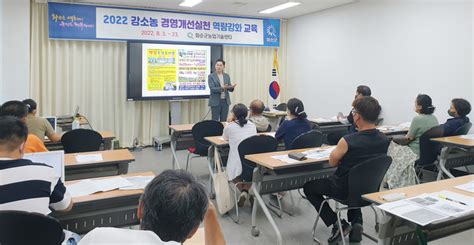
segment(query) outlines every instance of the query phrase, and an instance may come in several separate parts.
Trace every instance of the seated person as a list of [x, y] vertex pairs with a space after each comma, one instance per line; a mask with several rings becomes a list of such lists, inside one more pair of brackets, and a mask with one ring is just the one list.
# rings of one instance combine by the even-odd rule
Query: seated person
[[33, 163], [32, 161], [22, 158], [24, 154], [25, 143], [28, 133], [27, 126], [19, 118], [12, 116], [0, 116], [0, 210], [16, 210], [41, 213], [47, 215], [52, 211], [50, 209], [61, 211], [70, 211], [73, 205], [72, 199], [61, 180], [56, 174], [52, 167], [41, 163]]
[[311, 130], [311, 124], [307, 119], [307, 115], [304, 110], [304, 106], [301, 100], [294, 98], [287, 101], [287, 110], [288, 120], [283, 121], [283, 122], [280, 126], [276, 132], [275, 137], [279, 142], [282, 138], [284, 142], [286, 150], [291, 150], [291, 145], [294, 139], [300, 135], [307, 132]]
[[[346, 124], [348, 123], [352, 125], [349, 128], [349, 133], [353, 133], [357, 131], [357, 129], [353, 119], [352, 110], [348, 115], [347, 117], [344, 117], [342, 113], [340, 111], [337, 117], [340, 122]], [[355, 98], [353, 99], [357, 99], [366, 96], [371, 96], [371, 88], [365, 85], [359, 85], [356, 90]], [[337, 133], [332, 133], [328, 134], [327, 139], [328, 137], [328, 143], [331, 145], [336, 145], [338, 142], [347, 132], [335, 132]]]
[[[18, 118], [23, 122], [26, 123], [26, 119], [28, 112], [28, 108], [23, 102], [19, 101], [8, 101], [3, 104], [0, 108], [0, 116], [14, 116]], [[42, 152], [46, 152], [48, 151], [42, 140], [33, 134], [28, 134], [24, 150], [25, 153]]]
[[[249, 137], [253, 136], [257, 134], [256, 126], [251, 122], [247, 120], [248, 108], [243, 104], [239, 103], [234, 106], [231, 111], [231, 114], [228, 121], [230, 123], [224, 128], [223, 135], [224, 139], [229, 142], [229, 152], [226, 170], [228, 177], [229, 181], [232, 181], [236, 183], [242, 181], [238, 178], [242, 173], [242, 166], [239, 154], [238, 149], [239, 144], [245, 139]], [[248, 190], [251, 186], [239, 186], [241, 189], [238, 205], [243, 206], [248, 196]]]
[[[348, 192], [348, 174], [351, 169], [364, 161], [381, 154], [386, 154], [389, 143], [389, 139], [382, 133], [377, 130], [375, 124], [381, 111], [381, 107], [375, 98], [368, 96], [356, 99], [353, 103], [353, 119], [359, 131], [355, 133], [346, 135], [341, 138], [336, 147], [331, 153], [329, 159], [329, 164], [337, 169], [335, 173], [328, 178], [319, 179], [308, 182], [304, 185], [304, 192], [307, 198], [318, 212], [325, 195], [343, 200], [347, 198]], [[343, 231], [346, 236], [350, 231], [350, 242], [360, 242], [362, 238], [362, 214], [360, 209], [348, 210], [348, 219], [352, 226], [344, 220], [341, 221]], [[322, 208], [320, 216], [324, 222], [328, 227], [332, 225], [332, 232], [328, 242], [330, 243], [335, 242], [341, 239], [336, 214], [326, 202]]]
[[458, 129], [470, 121], [468, 117], [467, 116], [470, 112], [471, 111], [471, 107], [470, 103], [466, 100], [461, 98], [456, 98], [451, 101], [450, 109], [448, 111], [449, 116], [453, 117], [449, 119], [443, 125], [444, 132], [444, 136], [453, 136]]
[[79, 245], [96, 244], [178, 244], [183, 243], [194, 235], [198, 229], [201, 222], [204, 222], [205, 238], [207, 245], [220, 244], [225, 244], [223, 233], [219, 224], [216, 211], [212, 204], [208, 199], [205, 187], [197, 182], [194, 176], [183, 170], [166, 170], [157, 176], [147, 185], [139, 203], [137, 214], [140, 221], [140, 230], [127, 229], [107, 227], [96, 228], [85, 235], [80, 242]]
[[54, 130], [50, 123], [44, 118], [38, 117], [36, 116], [37, 112], [37, 103], [31, 99], [22, 100], [24, 104], [25, 103], [28, 108], [28, 114], [26, 118], [26, 123], [28, 127], [29, 132], [37, 136], [39, 139], [44, 139], [46, 135], [51, 142], [59, 142], [61, 139], [61, 135], [57, 134]]
[[255, 124], [258, 133], [259, 132], [266, 132], [268, 128], [269, 124], [269, 122], [267, 118], [262, 115], [263, 112], [265, 108], [264, 104], [261, 100], [257, 99], [252, 101], [249, 108], [250, 110], [249, 121], [250, 121]]
[[386, 183], [390, 189], [403, 187], [416, 184], [416, 177], [414, 169], [414, 165], [420, 154], [420, 145], [419, 143], [421, 135], [433, 127], [438, 126], [439, 124], [437, 119], [433, 114], [435, 108], [432, 104], [432, 99], [427, 94], [419, 94], [415, 101], [415, 110], [418, 115], [413, 118], [408, 133], [403, 138], [395, 138], [389, 146], [388, 154], [392, 157], [393, 161], [384, 178], [384, 183]]

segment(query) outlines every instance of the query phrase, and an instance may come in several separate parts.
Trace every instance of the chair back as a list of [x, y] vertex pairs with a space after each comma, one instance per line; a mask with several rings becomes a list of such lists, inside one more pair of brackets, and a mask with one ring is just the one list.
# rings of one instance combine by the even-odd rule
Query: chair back
[[370, 202], [364, 201], [361, 196], [369, 193], [378, 192], [382, 181], [392, 161], [391, 157], [382, 153], [381, 155], [368, 159], [352, 168], [349, 172], [348, 181], [348, 196], [346, 200], [346, 204], [351, 207], [359, 207], [366, 206], [370, 205]]
[[22, 211], [0, 211], [0, 244], [5, 245], [47, 244], [56, 245], [61, 244], [65, 237], [63, 230], [58, 220], [49, 216], [37, 213], [33, 213]]
[[[256, 167], [255, 163], [244, 158], [246, 155], [263, 153], [276, 151], [278, 144], [277, 140], [273, 137], [268, 135], [256, 135], [248, 138], [244, 140], [239, 144], [238, 149], [240, 159], [242, 165], [246, 165], [252, 168]], [[244, 181], [250, 181], [250, 176]]]
[[274, 108], [277, 110], [282, 111], [286, 111], [287, 109], [287, 104], [285, 103], [281, 103]]
[[83, 152], [96, 151], [100, 150], [100, 147], [103, 141], [102, 135], [93, 130], [87, 129], [77, 129], [66, 132], [61, 138], [61, 142], [64, 148], [65, 153], [74, 153]]
[[323, 135], [320, 131], [315, 130], [311, 130], [296, 137], [291, 144], [291, 149], [301, 149], [306, 148], [319, 147], [322, 145]]
[[455, 131], [453, 136], [465, 135], [468, 134], [470, 129], [471, 129], [472, 125], [472, 123], [470, 122], [468, 122], [466, 123], [460, 127]]
[[206, 120], [195, 124], [192, 128], [192, 133], [196, 149], [194, 153], [202, 156], [208, 156], [208, 149], [211, 143], [204, 139], [205, 137], [216, 136], [222, 136], [224, 127], [222, 123], [217, 121], [211, 120]]
[[431, 138], [443, 137], [444, 133], [444, 128], [440, 125], [441, 126], [436, 126], [430, 129], [424, 133], [420, 136], [420, 158], [415, 162], [416, 166], [423, 166], [430, 165], [436, 160], [439, 153], [440, 148], [440, 144], [431, 140]]

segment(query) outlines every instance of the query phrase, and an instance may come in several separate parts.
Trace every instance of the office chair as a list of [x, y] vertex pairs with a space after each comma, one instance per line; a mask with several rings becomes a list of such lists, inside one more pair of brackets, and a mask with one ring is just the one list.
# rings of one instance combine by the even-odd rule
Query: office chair
[[192, 128], [192, 134], [194, 141], [195, 147], [188, 147], [188, 153], [186, 165], [186, 172], [188, 169], [188, 165], [190, 169], [191, 159], [199, 157], [207, 157], [209, 148], [211, 143], [204, 139], [205, 137], [216, 136], [222, 136], [224, 127], [221, 122], [210, 120], [206, 120], [195, 124]]
[[100, 147], [103, 142], [103, 138], [98, 132], [88, 129], [77, 129], [66, 132], [61, 138], [61, 142], [64, 148], [65, 153], [74, 153], [83, 152], [96, 151], [100, 150]]
[[[386, 155], [381, 155], [367, 160], [354, 167], [349, 171], [348, 182], [348, 195], [345, 201], [330, 197], [326, 197], [319, 208], [316, 220], [312, 230], [313, 240], [321, 244], [321, 243], [315, 236], [317, 224], [319, 220], [321, 210], [324, 204], [331, 200], [333, 200], [341, 204], [346, 205], [346, 207], [336, 207], [336, 212], [338, 220], [339, 230], [341, 234], [342, 241], [344, 245], [346, 244], [342, 228], [341, 219], [341, 213], [343, 210], [358, 209], [367, 206], [371, 206], [375, 214], [376, 220], [376, 227], [378, 223], [377, 213], [371, 203], [362, 199], [362, 195], [379, 191], [380, 185], [387, 170], [392, 162], [392, 158]], [[364, 233], [364, 235], [372, 240], [377, 241], [376, 239]]]
[[278, 143], [274, 137], [266, 135], [256, 135], [248, 138], [244, 140], [239, 144], [238, 149], [239, 154], [242, 166], [242, 175], [240, 176], [242, 181], [237, 183], [233, 183], [232, 189], [234, 193], [235, 206], [236, 210], [236, 219], [232, 218], [235, 223], [239, 223], [239, 216], [237, 194], [237, 186], [245, 184], [252, 184], [253, 175], [253, 171], [256, 167], [256, 164], [244, 158], [246, 155], [270, 152], [276, 151]]
[[63, 230], [58, 220], [49, 216], [37, 213], [33, 213], [22, 211], [0, 211], [0, 244], [5, 245], [16, 245], [39, 244], [57, 245], [61, 244], [65, 237]]
[[287, 109], [287, 104], [285, 103], [281, 103], [274, 108], [277, 110], [282, 111], [286, 111]]
[[468, 122], [466, 123], [460, 127], [455, 131], [453, 136], [465, 135], [468, 134], [470, 129], [471, 129], [472, 125], [472, 123], [470, 122]]
[[436, 164], [441, 148], [440, 144], [431, 140], [432, 138], [443, 137], [444, 133], [444, 128], [440, 125], [432, 128], [427, 131], [420, 136], [420, 155], [419, 159], [415, 161], [414, 169], [416, 174], [417, 179], [416, 180], [419, 184], [421, 179], [424, 171], [428, 171], [435, 172], [437, 167], [436, 168]]
[[257, 133], [260, 133], [271, 132], [272, 128], [273, 127], [269, 124], [266, 130], [262, 131], [257, 131]]
[[291, 145], [291, 149], [299, 149], [317, 147], [321, 147], [322, 143], [323, 136], [321, 132], [316, 130], [312, 130], [298, 136], [292, 141]]

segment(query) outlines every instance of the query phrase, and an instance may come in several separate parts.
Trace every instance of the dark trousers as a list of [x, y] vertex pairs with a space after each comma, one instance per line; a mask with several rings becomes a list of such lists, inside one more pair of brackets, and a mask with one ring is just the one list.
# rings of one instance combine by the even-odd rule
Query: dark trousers
[[211, 106], [211, 108], [212, 120], [219, 121], [226, 121], [228, 116], [229, 106], [227, 103], [226, 99], [221, 99], [219, 105], [217, 106]]
[[[331, 197], [342, 200], [345, 200], [347, 197], [347, 188], [339, 187], [333, 178], [329, 178], [319, 179], [308, 182], [304, 185], [304, 192], [307, 198], [315, 208], [318, 213], [322, 202], [324, 201], [324, 196]], [[337, 215], [326, 202], [321, 209], [320, 217], [328, 227], [332, 225], [337, 222]], [[362, 224], [362, 216], [361, 209], [352, 209], [347, 211], [348, 220], [349, 222]]]

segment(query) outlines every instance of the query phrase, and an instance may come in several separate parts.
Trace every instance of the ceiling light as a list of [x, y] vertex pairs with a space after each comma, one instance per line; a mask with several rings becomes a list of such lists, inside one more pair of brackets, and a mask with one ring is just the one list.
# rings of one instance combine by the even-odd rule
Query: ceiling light
[[192, 7], [202, 2], [202, 0], [187, 0], [183, 1], [180, 5], [179, 3], [179, 6], [188, 7]]
[[296, 2], [288, 2], [283, 4], [264, 10], [263, 10], [258, 13], [267, 14], [273, 13], [275, 12], [292, 7], [296, 6], [302, 3]]

